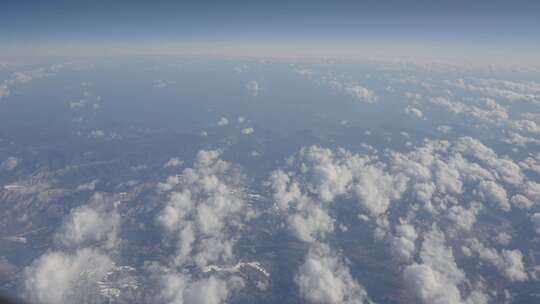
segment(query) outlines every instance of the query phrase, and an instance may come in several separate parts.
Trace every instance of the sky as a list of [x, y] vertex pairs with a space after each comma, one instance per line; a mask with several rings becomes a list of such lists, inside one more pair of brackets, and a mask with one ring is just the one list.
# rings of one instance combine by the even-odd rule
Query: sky
[[50, 0], [46, 1], [28, 0], [3, 0], [0, 12], [0, 45], [6, 53], [38, 53], [45, 48], [72, 50], [81, 45], [85, 48], [114, 46], [118, 49], [134, 49], [152, 45], [163, 45], [216, 44], [232, 47], [240, 45], [288, 46], [292, 44], [309, 46], [348, 45], [379, 45], [384, 48], [410, 46], [469, 47], [493, 50], [504, 50], [508, 53], [523, 53], [534, 54], [540, 51], [540, 1], [502, 1], [498, 0], [460, 1], [424, 1], [373, 0], [297, 1], [185, 1], [161, 0], [151, 1], [129, 0]]

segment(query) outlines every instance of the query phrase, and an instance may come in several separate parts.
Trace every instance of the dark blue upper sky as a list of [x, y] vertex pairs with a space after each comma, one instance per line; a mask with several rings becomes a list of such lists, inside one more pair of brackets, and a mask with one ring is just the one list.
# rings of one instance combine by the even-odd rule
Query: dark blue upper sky
[[143, 43], [147, 40], [170, 42], [223, 40], [228, 41], [241, 40], [245, 41], [334, 40], [376, 39], [394, 41], [419, 41], [441, 43], [482, 44], [507, 47], [511, 44], [517, 48], [537, 48], [540, 43], [540, 1], [504, 1], [496, 0], [464, 1], [460, 0], [446, 1], [424, 0], [411, 1], [399, 0], [373, 0], [351, 1], [347, 0], [275, 1], [209, 1], [205, 0], [187, 1], [91, 0], [2, 0], [0, 12], [0, 44], [12, 46], [64, 43], [106, 43], [110, 42]]

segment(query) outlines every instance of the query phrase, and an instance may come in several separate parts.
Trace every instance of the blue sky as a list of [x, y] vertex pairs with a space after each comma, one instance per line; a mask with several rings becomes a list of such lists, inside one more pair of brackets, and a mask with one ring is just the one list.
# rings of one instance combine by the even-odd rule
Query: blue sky
[[68, 44], [101, 44], [118, 43], [138, 45], [148, 42], [162, 43], [211, 42], [233, 43], [240, 41], [245, 43], [256, 42], [283, 44], [301, 41], [380, 41], [415, 44], [427, 43], [443, 45], [466, 45], [534, 51], [540, 50], [540, 1], [502, 1], [498, 0], [484, 1], [423, 1], [386, 1], [382, 0], [356, 1], [339, 0], [283, 1], [200, 1], [78, 0], [3, 0], [0, 12], [0, 37], [5, 49], [30, 48]]

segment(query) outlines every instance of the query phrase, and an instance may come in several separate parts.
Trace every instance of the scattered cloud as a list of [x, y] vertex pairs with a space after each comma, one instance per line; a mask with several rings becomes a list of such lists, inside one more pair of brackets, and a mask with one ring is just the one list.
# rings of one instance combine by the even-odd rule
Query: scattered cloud
[[153, 85], [154, 88], [162, 89], [166, 87], [176, 83], [175, 81], [169, 80], [154, 80]]
[[370, 302], [364, 289], [351, 275], [344, 261], [325, 245], [321, 245], [311, 248], [298, 272], [295, 277], [295, 282], [298, 286], [300, 294], [307, 302], [312, 303], [330, 304], [345, 303], [368, 303]]
[[7, 158], [7, 159], [0, 163], [0, 168], [1, 170], [10, 171], [14, 170], [19, 164], [20, 163], [20, 159], [12, 156], [10, 157]]
[[245, 128], [241, 130], [241, 133], [245, 135], [249, 135], [254, 133], [254, 129], [250, 127], [249, 128]]
[[183, 165], [184, 162], [177, 157], [172, 157], [174, 158], [170, 158], [164, 165], [164, 169], [165, 168], [175, 167]]
[[116, 210], [105, 204], [101, 195], [95, 193], [92, 204], [79, 207], [73, 210], [64, 223], [58, 235], [59, 240], [67, 246], [95, 245], [102, 244], [104, 248], [112, 249], [118, 245], [118, 234], [120, 227], [120, 217]]
[[106, 255], [98, 250], [88, 248], [84, 248], [74, 252], [73, 254], [54, 251], [46, 253], [33, 262], [30, 266], [25, 269], [25, 284], [27, 296], [30, 300], [39, 303], [48, 303], [52, 304], [61, 303], [84, 303], [86, 298], [96, 302], [100, 295], [98, 282], [105, 277], [107, 273], [114, 265], [111, 259]]
[[405, 113], [409, 115], [418, 119], [423, 119], [423, 114], [421, 110], [417, 108], [409, 106], [407, 106], [405, 110]]
[[254, 97], [258, 96], [260, 91], [260, 87], [258, 82], [254, 80], [250, 80], [246, 85], [246, 88], [249, 94]]
[[220, 126], [225, 126], [229, 124], [229, 121], [226, 117], [222, 117], [218, 120], [217, 125]]

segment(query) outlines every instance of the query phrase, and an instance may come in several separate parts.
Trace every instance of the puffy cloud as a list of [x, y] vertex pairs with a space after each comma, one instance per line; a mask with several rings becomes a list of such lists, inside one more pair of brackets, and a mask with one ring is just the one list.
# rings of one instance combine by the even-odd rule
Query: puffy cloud
[[[393, 175], [402, 174], [408, 177], [411, 182], [412, 193], [415, 198], [424, 203], [424, 207], [432, 213], [446, 212], [448, 208], [448, 203], [455, 204], [457, 198], [471, 191], [483, 200], [507, 212], [511, 207], [507, 192], [503, 185], [520, 186], [522, 193], [535, 194], [535, 187], [524, 182], [525, 178], [518, 165], [508, 158], [499, 158], [495, 152], [476, 140], [469, 137], [463, 137], [452, 143], [445, 141], [435, 141], [427, 140], [425, 144], [408, 153], [390, 152], [390, 171]], [[455, 213], [464, 211], [454, 208], [451, 212]]]
[[160, 285], [157, 296], [157, 301], [167, 303], [189, 303], [212, 304], [225, 303], [233, 291], [244, 286], [243, 279], [234, 276], [194, 275], [194, 271], [199, 270], [201, 274], [211, 266], [217, 269], [222, 265], [230, 265], [235, 259], [233, 250], [240, 231], [246, 220], [254, 215], [246, 201], [243, 187], [245, 179], [238, 167], [220, 159], [221, 152], [217, 150], [203, 150], [198, 152], [192, 168], [185, 168], [181, 174], [169, 177], [164, 191], [168, 192], [168, 200], [156, 219], [165, 231], [164, 237], [166, 242], [175, 244], [177, 250], [166, 266], [154, 265], [149, 270]]
[[105, 132], [101, 130], [93, 130], [89, 135], [89, 137], [94, 138], [104, 137], [105, 136]]
[[307, 182], [307, 189], [324, 202], [331, 202], [337, 195], [352, 194], [357, 198], [359, 205], [374, 216], [380, 215], [386, 211], [391, 201], [399, 199], [406, 188], [406, 178], [401, 175], [391, 175], [385, 172], [381, 164], [373, 161], [369, 156], [359, 155], [354, 155], [347, 151], [339, 149], [335, 153], [329, 149], [313, 146], [307, 148], [303, 148], [298, 155], [298, 162]]
[[245, 128], [241, 130], [241, 133], [245, 135], [249, 135], [254, 133], [254, 129], [252, 128]]
[[321, 245], [311, 249], [306, 257], [305, 262], [300, 268], [294, 279], [299, 289], [300, 294], [304, 299], [310, 303], [332, 304], [333, 303], [369, 303], [367, 294], [361, 285], [355, 281], [345, 263], [334, 253], [326, 246]]
[[114, 265], [108, 256], [97, 250], [85, 248], [77, 251], [73, 254], [69, 254], [60, 252], [48, 252], [33, 262], [32, 265], [25, 269], [25, 285], [28, 298], [32, 301], [39, 303], [81, 303], [89, 301], [93, 301], [104, 300], [100, 294], [98, 282], [105, 277], [107, 273]]
[[513, 205], [518, 208], [523, 209], [530, 209], [534, 204], [535, 203], [523, 195], [519, 194], [512, 196], [511, 200], [510, 200], [512, 204]]
[[290, 204], [298, 202], [301, 200], [307, 200], [307, 196], [306, 198], [301, 191], [299, 183], [294, 180], [289, 174], [280, 169], [279, 169], [272, 172], [267, 183], [267, 185], [271, 187], [273, 191], [272, 196], [275, 203], [279, 209], [283, 210], [287, 210]]
[[477, 140], [470, 137], [460, 137], [453, 146], [453, 150], [461, 153], [467, 156], [473, 157], [477, 159], [495, 174], [497, 178], [511, 185], [518, 185], [523, 182], [524, 178], [519, 166], [511, 160], [507, 158], [499, 158], [493, 150], [487, 147]]
[[533, 137], [527, 137], [511, 131], [507, 132], [506, 137], [502, 140], [506, 143], [519, 146], [521, 147], [525, 147], [530, 144], [540, 144], [540, 140], [537, 139]]
[[533, 157], [528, 157], [519, 163], [519, 166], [525, 170], [529, 170], [538, 174], [540, 174], [540, 153], [538, 153]]
[[499, 208], [504, 211], [509, 211], [511, 208], [505, 189], [493, 181], [481, 181], [477, 188], [478, 193], [481, 197], [489, 203], [495, 204]]
[[406, 288], [419, 302], [427, 304], [457, 304], [462, 302], [459, 290], [454, 284], [448, 283], [445, 276], [428, 265], [422, 264], [413, 264], [406, 267], [403, 273], [403, 278]]
[[446, 125], [441, 125], [437, 127], [437, 131], [438, 131], [444, 134], [448, 134], [453, 131], [451, 130], [454, 129], [450, 126]]
[[294, 181], [289, 174], [281, 170], [277, 170], [272, 172], [267, 184], [272, 188], [275, 206], [286, 215], [289, 228], [296, 237], [305, 242], [314, 242], [325, 239], [328, 234], [334, 231], [334, 220], [327, 213], [325, 206], [310, 198], [302, 191], [298, 182]]
[[254, 80], [251, 80], [246, 84], [246, 88], [248, 92], [251, 96], [255, 97], [259, 95], [260, 87], [258, 82]]
[[166, 303], [175, 304], [191, 303], [198, 304], [217, 304], [224, 303], [230, 293], [225, 282], [214, 277], [193, 281], [188, 276], [181, 274], [174, 274], [170, 273], [162, 276], [161, 279], [161, 283], [160, 300]]
[[494, 239], [499, 245], [505, 246], [509, 245], [512, 239], [512, 236], [509, 234], [505, 232], [502, 232], [498, 234], [497, 235]]
[[463, 297], [458, 286], [463, 283], [467, 282], [464, 272], [458, 268], [453, 255], [452, 249], [446, 246], [446, 241], [444, 233], [434, 226], [431, 231], [427, 232], [424, 236], [424, 240], [420, 254], [421, 263], [413, 263], [405, 268], [403, 274], [403, 279], [406, 289], [415, 299], [421, 303], [430, 304], [447, 304], [470, 303], [488, 303], [488, 296], [479, 289], [472, 289], [468, 296]]
[[424, 234], [424, 240], [420, 254], [420, 257], [423, 263], [428, 265], [441, 274], [450, 282], [457, 284], [465, 280], [465, 276], [462, 270], [459, 269], [454, 259], [452, 248], [446, 245], [446, 239], [444, 233], [436, 227], [433, 227], [432, 230]]
[[73, 210], [61, 228], [58, 236], [61, 242], [69, 246], [78, 246], [80, 245], [101, 243], [107, 248], [114, 248], [117, 244], [117, 236], [120, 226], [120, 217], [116, 210], [110, 210], [103, 205], [95, 204], [77, 208]]
[[13, 170], [19, 165], [20, 161], [18, 158], [14, 157], [8, 157], [7, 159], [0, 163], [0, 169], [6, 170], [7, 171], [11, 171]]
[[10, 78], [0, 82], [0, 99], [9, 96], [11, 92], [11, 88], [20, 84], [27, 83], [35, 79], [40, 79], [51, 75], [52, 67], [50, 68], [38, 68], [33, 70], [22, 72], [14, 72]]
[[480, 203], [473, 203], [471, 207], [468, 209], [462, 206], [453, 206], [449, 208], [446, 217], [450, 220], [459, 228], [466, 231], [470, 231], [476, 221], [476, 216], [481, 207]]
[[390, 205], [390, 202], [398, 200], [406, 189], [407, 179], [401, 175], [393, 175], [386, 173], [379, 166], [367, 166], [358, 171], [357, 182], [353, 186], [357, 198], [360, 205], [373, 216], [378, 216], [386, 212]]
[[185, 292], [185, 303], [202, 304], [215, 304], [224, 303], [228, 296], [228, 289], [226, 285], [221, 281], [214, 278], [215, 277], [210, 277], [210, 278], [198, 281], [192, 284]]
[[405, 113], [409, 115], [418, 119], [423, 119], [423, 113], [420, 109], [413, 107], [407, 106], [405, 110]]
[[216, 304], [225, 303], [229, 295], [230, 291], [226, 282], [213, 276], [194, 281], [190, 276], [180, 273], [174, 273], [168, 272], [159, 275], [159, 280], [160, 288], [157, 301], [161, 303], [178, 304], [190, 303], [199, 304]]
[[301, 212], [293, 214], [288, 219], [290, 227], [299, 239], [308, 242], [314, 242], [319, 239], [324, 239], [326, 235], [334, 231], [334, 219], [329, 216], [326, 211], [314, 204], [303, 209]]
[[307, 176], [307, 186], [310, 192], [317, 195], [319, 199], [325, 202], [330, 202], [338, 195], [343, 194], [347, 192], [353, 177], [350, 167], [346, 164], [346, 160], [350, 155], [344, 151], [337, 151], [341, 155], [336, 156], [332, 150], [315, 146], [300, 149], [297, 161], [303, 174]]
[[521, 193], [529, 199], [536, 202], [540, 201], [540, 183], [539, 183], [532, 181], [528, 181], [521, 185], [520, 189]]
[[0, 99], [2, 99], [2, 98], [10, 95], [10, 90], [8, 84], [4, 82], [3, 82], [1, 83], [0, 84]]
[[293, 70], [296, 72], [296, 73], [309, 79], [313, 78], [314, 74], [313, 70], [309, 68], [303, 67], [298, 67]]
[[533, 226], [534, 229], [537, 234], [540, 235], [540, 213], [534, 213], [531, 217], [531, 219]]
[[98, 183], [98, 180], [94, 180], [87, 183], [81, 184], [75, 189], [78, 191], [94, 191], [97, 183]]
[[373, 103], [377, 101], [378, 98], [374, 91], [368, 89], [359, 85], [351, 84], [346, 84], [343, 88], [345, 92], [353, 97], [358, 100], [369, 103]]
[[290, 226], [295, 234], [305, 241], [315, 242], [317, 235], [319, 242], [328, 233], [333, 231], [333, 220], [328, 217], [328, 213], [323, 211], [330, 207], [328, 203], [333, 202], [337, 196], [353, 197], [361, 208], [374, 217], [384, 214], [389, 207], [391, 202], [399, 199], [406, 188], [407, 180], [402, 174], [393, 175], [386, 173], [382, 164], [369, 156], [363, 155], [355, 155], [343, 149], [332, 150], [315, 146], [302, 148], [296, 155], [289, 160], [289, 166], [293, 168], [295, 173], [287, 173], [282, 170], [277, 170], [272, 173], [268, 183], [272, 188], [274, 201], [279, 209], [286, 211], [293, 203], [294, 207], [288, 214]]
[[[436, 140], [425, 140], [424, 144], [409, 152], [384, 151], [384, 155], [375, 156], [376, 150], [363, 154], [354, 154], [342, 149], [329, 149], [315, 146], [305, 147], [288, 159], [286, 167], [273, 172], [268, 183], [271, 187], [275, 206], [286, 215], [288, 226], [298, 238], [313, 246], [326, 241], [334, 226], [343, 227], [341, 223], [329, 216], [336, 200], [344, 197], [346, 202], [356, 201], [366, 214], [362, 218], [376, 223], [375, 238], [389, 242], [391, 256], [399, 263], [414, 263], [406, 266], [403, 275], [412, 281], [406, 287], [419, 303], [489, 303], [489, 296], [485, 293], [482, 281], [478, 281], [473, 289], [464, 272], [457, 266], [452, 247], [447, 244], [446, 231], [452, 246], [464, 241], [454, 238], [464, 231], [474, 234], [473, 227], [483, 223], [477, 223], [477, 216], [481, 210], [494, 206], [503, 211], [510, 210], [516, 199], [509, 199], [509, 193], [519, 192], [513, 197], [522, 197], [532, 202], [537, 199], [540, 192], [537, 183], [527, 180], [520, 167], [508, 157], [502, 157], [476, 139], [463, 137], [454, 141]], [[490, 262], [506, 278], [513, 281], [527, 279], [520, 250], [505, 250], [497, 253], [497, 258]], [[403, 212], [407, 215], [396, 224], [390, 221]], [[436, 223], [431, 230], [422, 234], [420, 228]], [[422, 240], [422, 246], [418, 253], [417, 243]], [[477, 252], [469, 248], [471, 256]], [[482, 200], [471, 200], [475, 195]], [[420, 213], [425, 210], [432, 214]]]
[[469, 79], [459, 79], [454, 82], [445, 82], [449, 85], [463, 89], [484, 94], [491, 97], [505, 99], [511, 102], [527, 101], [537, 105], [540, 98], [540, 96], [535, 88], [537, 84], [528, 83], [524, 82], [522, 83], [490, 79], [473, 78]]
[[416, 251], [415, 242], [418, 237], [415, 229], [412, 225], [405, 223], [401, 223], [395, 227], [395, 236], [391, 239], [390, 244], [391, 251], [392, 255], [397, 261], [402, 262], [408, 262], [412, 259], [415, 252]]
[[406, 92], [405, 91], [404, 96], [413, 103], [417, 103], [422, 99], [422, 95], [420, 93]]
[[222, 117], [218, 120], [217, 125], [220, 126], [225, 126], [229, 124], [229, 120], [227, 118], [223, 117]]
[[169, 80], [154, 80], [153, 85], [154, 88], [162, 89], [168, 86], [176, 83], [175, 81]]
[[528, 279], [523, 262], [523, 256], [520, 250], [510, 250], [504, 249], [500, 252], [493, 248], [486, 247], [476, 239], [470, 241], [469, 248], [472, 252], [477, 254], [479, 258], [495, 266], [501, 273], [506, 278], [511, 281], [524, 281]]
[[230, 163], [219, 159], [220, 151], [203, 151], [198, 152], [193, 168], [187, 168], [179, 175], [170, 177], [168, 183], [169, 187], [164, 187], [165, 191], [172, 191], [166, 204], [157, 217], [157, 221], [166, 230], [166, 237], [177, 244], [177, 253], [173, 260], [179, 267], [193, 262], [200, 267], [204, 267], [209, 263], [229, 261], [233, 258], [232, 248], [235, 241], [235, 234], [230, 234], [241, 226], [243, 218], [249, 216], [249, 209], [244, 200], [243, 187], [243, 176], [238, 169]]
[[164, 165], [164, 169], [165, 168], [175, 167], [183, 165], [184, 162], [177, 157], [172, 157], [174, 158], [170, 158]]

